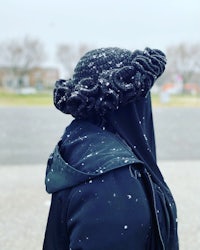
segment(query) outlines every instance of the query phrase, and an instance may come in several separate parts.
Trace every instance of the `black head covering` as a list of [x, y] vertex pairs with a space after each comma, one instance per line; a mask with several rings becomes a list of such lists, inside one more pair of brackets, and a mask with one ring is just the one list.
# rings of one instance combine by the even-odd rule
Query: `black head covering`
[[137, 100], [126, 105], [111, 113], [107, 118], [107, 129], [119, 135], [128, 145], [139, 159], [144, 162], [145, 165], [151, 173], [156, 178], [163, 179], [162, 175], [157, 165], [156, 158], [156, 148], [154, 130], [153, 119], [152, 115], [151, 98], [149, 93], [146, 97]]
[[161, 176], [160, 172], [156, 164], [156, 156], [155, 143], [151, 104], [149, 91], [155, 81], [163, 72], [165, 68], [166, 60], [164, 53], [159, 50], [154, 50], [147, 48], [143, 51], [137, 50], [133, 52], [124, 49], [116, 48], [103, 48], [90, 51], [82, 57], [75, 68], [73, 78], [66, 81], [64, 80], [57, 81], [54, 92], [54, 102], [56, 107], [63, 112], [71, 114], [77, 119], [84, 119], [92, 121], [104, 121], [106, 129], [118, 134], [129, 146], [139, 159], [143, 161], [148, 168], [153, 170], [157, 175]]
[[71, 115], [78, 119], [87, 118], [97, 115], [103, 117], [109, 112], [117, 109], [136, 99], [146, 95], [156, 79], [162, 74], [165, 68], [165, 55], [160, 51], [147, 48], [143, 51], [135, 50], [137, 51], [132, 52], [128, 50], [116, 48], [103, 48], [90, 51], [81, 58], [74, 70], [74, 74], [71, 80], [61, 80], [57, 81], [54, 91], [54, 103], [57, 108], [63, 112]]

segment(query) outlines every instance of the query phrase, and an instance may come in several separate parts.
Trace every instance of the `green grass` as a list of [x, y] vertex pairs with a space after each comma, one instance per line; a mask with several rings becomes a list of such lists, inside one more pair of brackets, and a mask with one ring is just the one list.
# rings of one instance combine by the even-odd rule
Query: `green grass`
[[[50, 93], [46, 93], [28, 94], [27, 95], [8, 92], [7, 92], [0, 90], [0, 106], [48, 106], [53, 105], [52, 90]], [[170, 101], [167, 103], [163, 103], [160, 101], [160, 97], [157, 95], [152, 95], [152, 102], [154, 107], [200, 107], [200, 95], [196, 95], [194, 96], [190, 95], [186, 95], [182, 94], [184, 95], [174, 95], [170, 97]]]
[[186, 94], [183, 94], [179, 95], [171, 95], [169, 99], [169, 102], [165, 103], [162, 103], [160, 98], [159, 95], [152, 95], [152, 100], [153, 106], [170, 107], [200, 107], [200, 95], [192, 95]]
[[48, 93], [29, 94], [25, 95], [23, 94], [19, 94], [6, 92], [0, 91], [0, 106], [47, 106], [52, 105], [53, 101], [52, 98], [52, 94]]

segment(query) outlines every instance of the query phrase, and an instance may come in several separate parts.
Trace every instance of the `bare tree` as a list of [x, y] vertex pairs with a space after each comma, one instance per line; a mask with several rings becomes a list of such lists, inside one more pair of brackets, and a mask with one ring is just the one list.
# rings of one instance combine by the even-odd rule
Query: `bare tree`
[[171, 46], [167, 48], [167, 56], [168, 60], [167, 69], [167, 75], [172, 77], [176, 75], [177, 76], [181, 77], [181, 78], [184, 84], [192, 80], [192, 78], [200, 72], [200, 44], [190, 44], [182, 43], [182, 44], [175, 46]]
[[40, 66], [42, 62], [43, 63], [46, 58], [46, 54], [42, 43], [36, 39], [32, 39], [28, 37], [25, 37], [25, 38], [21, 40], [17, 40], [13, 39], [5, 42], [0, 43], [0, 64], [9, 68], [19, 83], [19, 86], [22, 79], [33, 67]]
[[57, 59], [60, 63], [64, 69], [64, 70], [69, 77], [71, 77], [75, 66], [80, 57], [86, 53], [91, 47], [85, 44], [80, 44], [78, 47], [74, 45], [68, 44], [62, 44], [57, 47], [57, 51], [56, 55]]

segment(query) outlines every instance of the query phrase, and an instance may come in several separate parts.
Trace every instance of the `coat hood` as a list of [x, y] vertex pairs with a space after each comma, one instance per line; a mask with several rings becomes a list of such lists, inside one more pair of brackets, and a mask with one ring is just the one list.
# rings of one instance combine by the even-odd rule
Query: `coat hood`
[[45, 178], [46, 189], [48, 193], [53, 193], [63, 189], [75, 186], [82, 182], [87, 181], [95, 177], [103, 174], [109, 171], [131, 164], [143, 164], [134, 154], [127, 144], [115, 135], [89, 122], [80, 120], [74, 120], [66, 129], [62, 138], [55, 148], [53, 153], [50, 156], [47, 164], [46, 179]]

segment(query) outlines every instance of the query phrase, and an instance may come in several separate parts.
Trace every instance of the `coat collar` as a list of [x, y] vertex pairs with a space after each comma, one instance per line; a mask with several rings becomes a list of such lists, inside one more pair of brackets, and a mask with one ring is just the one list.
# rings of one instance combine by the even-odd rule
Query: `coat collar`
[[119, 138], [113, 134], [98, 127], [91, 123], [84, 121], [75, 121], [67, 127], [61, 141], [56, 146], [53, 153], [50, 155], [47, 166], [45, 183], [47, 192], [52, 193], [62, 189], [72, 187], [80, 183], [115, 169], [132, 164], [142, 164], [142, 162], [137, 158], [126, 144]]

